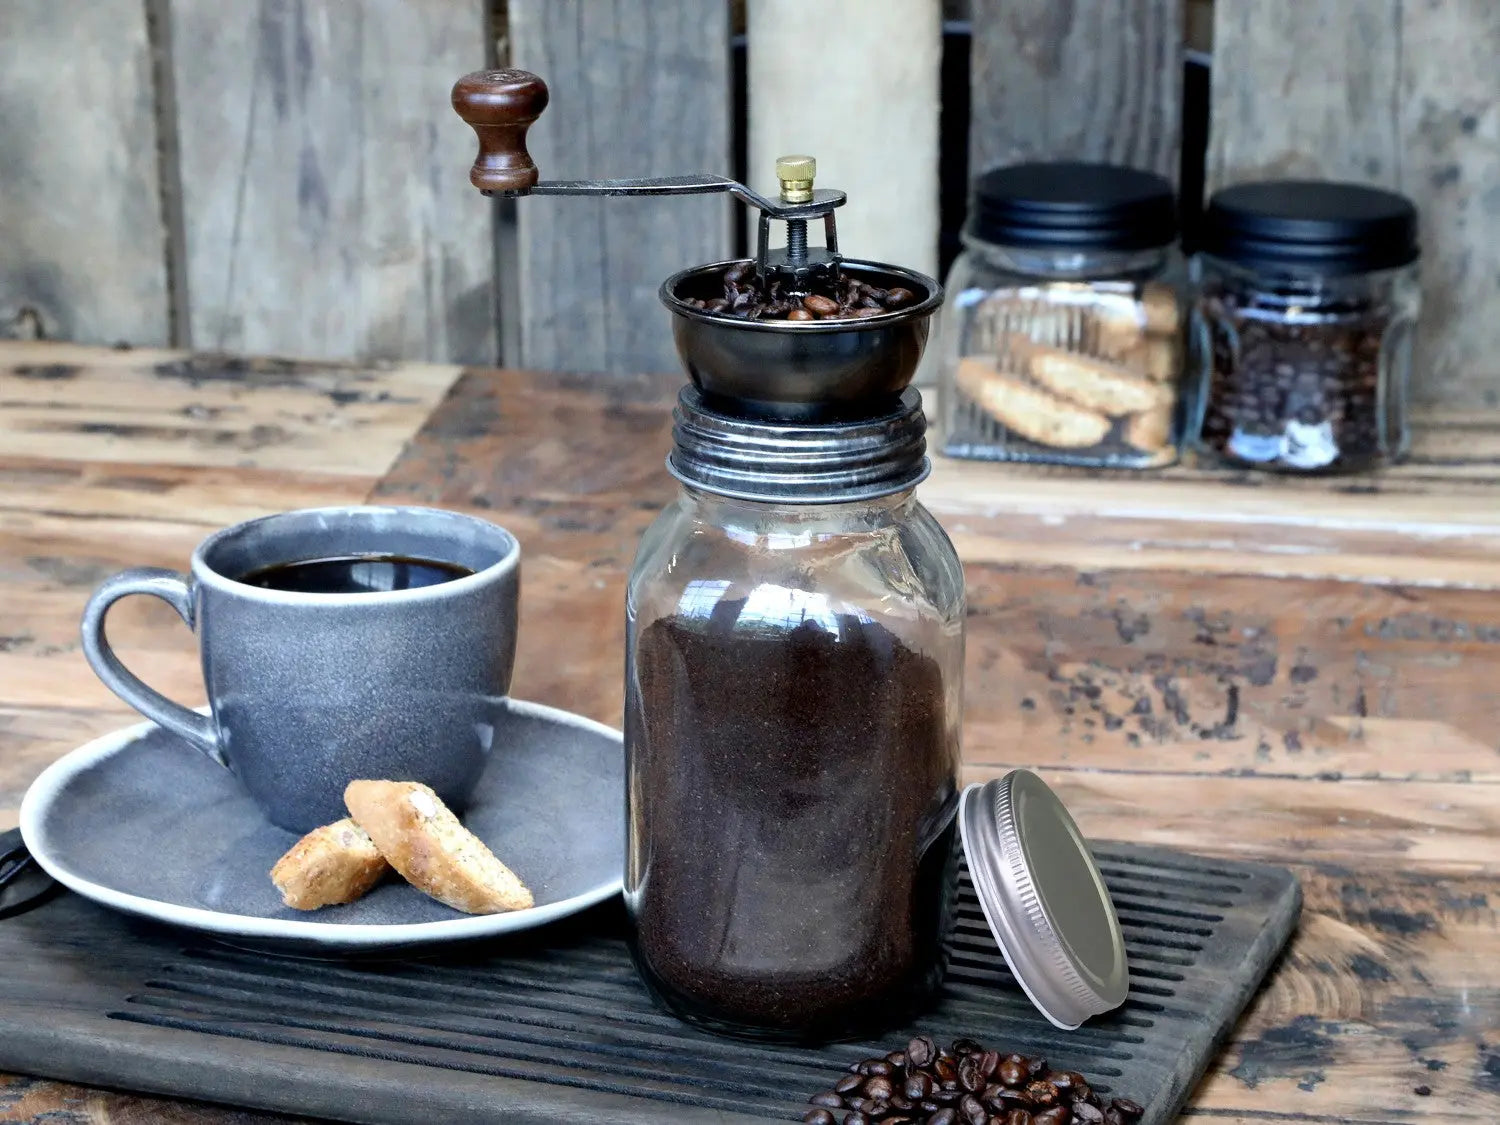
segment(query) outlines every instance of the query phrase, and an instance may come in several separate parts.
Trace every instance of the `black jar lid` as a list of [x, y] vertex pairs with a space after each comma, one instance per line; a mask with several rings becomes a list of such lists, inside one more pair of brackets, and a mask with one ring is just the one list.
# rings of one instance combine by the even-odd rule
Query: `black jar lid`
[[1146, 171], [1112, 164], [1063, 161], [1023, 163], [989, 170], [974, 181], [966, 233], [973, 238], [998, 245], [1061, 250], [1129, 251], [1165, 247], [1177, 237], [1176, 207], [1172, 185], [1165, 177]]
[[1411, 200], [1401, 194], [1361, 184], [1327, 181], [1277, 180], [1241, 184], [1218, 191], [1212, 196], [1205, 218], [1203, 249], [1207, 254], [1245, 264], [1302, 267], [1335, 275], [1400, 267], [1419, 257], [1417, 211]]

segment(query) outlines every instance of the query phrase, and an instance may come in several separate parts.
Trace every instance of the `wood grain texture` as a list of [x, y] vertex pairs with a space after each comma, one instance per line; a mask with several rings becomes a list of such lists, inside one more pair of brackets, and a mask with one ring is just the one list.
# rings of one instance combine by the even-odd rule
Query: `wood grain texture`
[[1176, 181], [1178, 169], [1184, 24], [1183, 0], [974, 0], [972, 18], [970, 168], [976, 173], [997, 165], [1032, 159], [1082, 159], [1117, 163], [1156, 170]]
[[0, 41], [6, 48], [0, 71], [0, 337], [52, 337], [98, 343], [164, 344], [169, 342], [167, 235], [160, 207], [154, 84], [145, 5], [138, 0], [105, 0], [68, 6], [47, 0], [9, 0], [0, 7]]
[[229, 468], [282, 469], [361, 476], [383, 473], [460, 372], [455, 366], [415, 364], [403, 368], [398, 385], [390, 379], [395, 367], [311, 364], [163, 351], [129, 351], [18, 344], [6, 348], [9, 364], [0, 370], [0, 455], [82, 462], [105, 461]]
[[[700, 0], [512, 0], [509, 7], [511, 62], [541, 75], [551, 88], [551, 105], [530, 131], [527, 143], [544, 180], [663, 175], [699, 171], [726, 174], [730, 166], [728, 5]], [[728, 257], [730, 204], [726, 195], [658, 199], [534, 198], [517, 203], [518, 223], [521, 363], [535, 369], [619, 374], [679, 370], [665, 313], [656, 296], [660, 282], [680, 269]]]
[[173, 0], [171, 13], [191, 315], [186, 339], [198, 347], [316, 356], [491, 362], [497, 357], [491, 208], [466, 185], [472, 138], [447, 105], [453, 79], [486, 63], [484, 0], [260, 0], [226, 7], [211, 0]]
[[1301, 176], [1351, 179], [1394, 188], [1413, 197], [1422, 215], [1424, 309], [1419, 334], [1412, 392], [1419, 400], [1455, 405], [1500, 403], [1500, 324], [1488, 314], [1500, 269], [1500, 201], [1493, 189], [1500, 162], [1500, 79], [1490, 61], [1500, 49], [1500, 8], [1470, 0], [1377, 0], [1349, 5], [1330, 0], [1218, 0], [1216, 14], [1209, 180], [1212, 187], [1262, 177]]
[[[1175, 470], [1158, 480], [941, 462], [923, 492], [965, 557], [970, 603], [965, 736], [966, 778], [979, 781], [1020, 763], [1041, 769], [1089, 834], [1292, 864], [1305, 883], [1306, 913], [1296, 942], [1196, 1093], [1190, 1115], [1241, 1122], [1492, 1120], [1500, 1115], [1500, 801], [1500, 711], [1492, 689], [1500, 670], [1500, 573], [1495, 569], [1500, 418], [1489, 412], [1424, 411], [1414, 465], [1359, 480], [1293, 482]], [[482, 513], [515, 531], [525, 550], [516, 694], [620, 722], [624, 584], [639, 536], [677, 487], [663, 467], [677, 376], [591, 379], [546, 373], [471, 371], [462, 375], [372, 489], [375, 501], [433, 503]], [[16, 800], [45, 762], [94, 734], [133, 720], [89, 675], [76, 648], [77, 615], [91, 586], [123, 564], [180, 565], [209, 522], [285, 494], [299, 501], [374, 483], [374, 475], [327, 473], [311, 444], [246, 451], [243, 495], [211, 445], [182, 447], [167, 464], [150, 434], [127, 435], [107, 455], [47, 457], [16, 452], [0, 433], [0, 828], [14, 822]], [[189, 702], [201, 691], [191, 637], [169, 611], [132, 598], [110, 620], [123, 656], [147, 678]], [[157, 355], [0, 344], [0, 388], [17, 379], [12, 367], [122, 365], [92, 385], [95, 418], [134, 405], [156, 381]], [[27, 1082], [14, 1110], [0, 1097], [0, 1120], [35, 1121], [88, 1104], [94, 1121], [211, 1120], [194, 1107]], [[256, 383], [263, 365], [218, 362], [246, 425], [269, 424], [294, 400], [315, 415], [328, 365], [286, 365], [279, 382]], [[399, 365], [365, 373], [392, 397], [424, 400], [431, 368]], [[171, 512], [168, 488], [180, 489], [184, 511]]]

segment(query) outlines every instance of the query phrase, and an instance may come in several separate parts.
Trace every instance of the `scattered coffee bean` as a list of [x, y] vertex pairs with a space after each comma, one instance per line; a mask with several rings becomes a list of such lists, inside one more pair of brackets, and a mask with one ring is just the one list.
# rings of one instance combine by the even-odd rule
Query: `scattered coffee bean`
[[[910, 1040], [906, 1049], [853, 1062], [831, 1091], [813, 1096], [803, 1121], [837, 1125], [850, 1120], [900, 1125], [904, 1122], [946, 1125], [1136, 1125], [1144, 1111], [1136, 1102], [1118, 1097], [1106, 1108], [1079, 1072], [1051, 1070], [1044, 1058], [995, 1052], [968, 1038], [957, 1039], [948, 1049], [941, 1048], [925, 1035]], [[835, 1117], [834, 1110], [847, 1111], [843, 1117]]]
[[850, 1111], [843, 1119], [842, 1125], [869, 1125], [870, 1120], [864, 1113], [857, 1111]]
[[1423, 1084], [1413, 1088], [1413, 1093], [1418, 1096], [1425, 1097], [1430, 1096], [1432, 1092], [1430, 1086]]

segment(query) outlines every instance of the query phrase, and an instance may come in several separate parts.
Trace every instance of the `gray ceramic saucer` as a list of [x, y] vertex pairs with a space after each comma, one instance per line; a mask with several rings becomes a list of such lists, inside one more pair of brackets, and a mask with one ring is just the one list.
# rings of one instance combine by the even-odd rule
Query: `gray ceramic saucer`
[[102, 904], [157, 920], [247, 940], [292, 943], [329, 952], [388, 949], [493, 936], [530, 928], [577, 912], [619, 893], [623, 868], [623, 751], [619, 733], [576, 715], [535, 704], [506, 700], [496, 704], [494, 752], [463, 820], [532, 889], [537, 905], [526, 911], [473, 917], [448, 909], [393, 876], [356, 903], [305, 913], [284, 907], [267, 871], [297, 837], [268, 823], [230, 773], [153, 723], [138, 724], [87, 743], [53, 764], [32, 784], [21, 805], [21, 832], [32, 855], [58, 882]]

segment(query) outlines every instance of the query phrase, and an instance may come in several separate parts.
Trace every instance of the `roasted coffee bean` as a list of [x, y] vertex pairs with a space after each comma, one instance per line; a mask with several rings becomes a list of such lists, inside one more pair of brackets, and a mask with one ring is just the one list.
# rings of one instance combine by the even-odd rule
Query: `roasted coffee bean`
[[1028, 1060], [1026, 1066], [1028, 1074], [1034, 1077], [1045, 1073], [1048, 1069], [1048, 1065], [1046, 1059], [1039, 1056]]
[[1105, 1125], [1125, 1125], [1126, 1120], [1124, 1115], [1117, 1109], [1112, 1106], [1103, 1111], [1104, 1117]]
[[1059, 1100], [1059, 1091], [1052, 1083], [1045, 1080], [1035, 1080], [1028, 1083], [1025, 1088], [1025, 1092], [1028, 1098], [1039, 1106], [1050, 1106], [1056, 1104]]
[[857, 1096], [845, 1099], [845, 1103], [848, 1108], [852, 1110], [865, 1113], [870, 1113], [877, 1103], [873, 1099]]
[[935, 1059], [935, 1045], [929, 1037], [919, 1036], [910, 1041], [905, 1051], [910, 1065], [920, 1068], [928, 1066]]
[[893, 1068], [897, 1069], [904, 1068], [906, 1064], [906, 1056], [904, 1052], [898, 1051], [892, 1051], [886, 1055], [886, 1060]]
[[1032, 1114], [1026, 1109], [1016, 1108], [1008, 1111], [1005, 1118], [1005, 1125], [1032, 1125]]
[[963, 1097], [959, 1102], [956, 1108], [961, 1120], [969, 1125], [986, 1125], [989, 1115], [981, 1102], [970, 1094]]
[[954, 1078], [941, 1081], [940, 1086], [941, 1090], [946, 1091], [961, 1092], [958, 1081]]
[[1128, 1118], [1134, 1119], [1143, 1116], [1144, 1108], [1133, 1100], [1122, 1097], [1118, 1097], [1111, 1100], [1111, 1108], [1115, 1109]]
[[888, 1077], [882, 1076], [875, 1076], [867, 1080], [864, 1084], [863, 1089], [866, 1096], [871, 1098], [888, 1099], [894, 1091], [893, 1085]]
[[851, 1074], [841, 1078], [834, 1088], [834, 1092], [840, 1095], [850, 1094], [863, 1086], [865, 1079], [860, 1074]]
[[865, 1060], [861, 1065], [862, 1073], [870, 1076], [886, 1076], [890, 1074], [891, 1068], [889, 1063], [882, 1057]]
[[1021, 1086], [1028, 1079], [1028, 1071], [1023, 1059], [1019, 1061], [1016, 1056], [1010, 1056], [1000, 1063], [997, 1069], [997, 1075], [1004, 1085], [1012, 1088]]
[[946, 1082], [956, 1079], [956, 1067], [951, 1057], [940, 1057], [933, 1065], [933, 1071], [940, 1081]]
[[832, 1092], [819, 1092], [808, 1099], [809, 1103], [816, 1106], [838, 1109], [844, 1107], [844, 1100], [840, 1095]]
[[894, 309], [913, 301], [915, 296], [911, 291], [903, 287], [894, 287], [886, 291], [885, 302], [888, 308]]
[[802, 1120], [805, 1125], [837, 1125], [837, 1118], [826, 1109], [819, 1108], [807, 1111]]
[[1075, 1102], [1090, 1102], [1097, 1105], [1098, 1099], [1091, 1087], [1084, 1081], [1073, 1086], [1069, 1092], [1069, 1097]]
[[1037, 1112], [1033, 1113], [1033, 1125], [1069, 1125], [1071, 1117], [1071, 1108], [1064, 1106], [1056, 1106]]
[[878, 306], [867, 306], [856, 308], [849, 314], [850, 318], [857, 319], [866, 319], [875, 316], [881, 315], [888, 310]]
[[985, 1050], [978, 1057], [979, 1074], [987, 1082], [994, 1075], [998, 1066], [1000, 1059], [998, 1052], [991, 1050]]
[[870, 1118], [863, 1113], [858, 1111], [852, 1111], [845, 1115], [842, 1121], [842, 1125], [870, 1125]]
[[939, 1104], [929, 1099], [924, 1099], [918, 1104], [918, 1108], [924, 1112], [929, 1113], [939, 1112], [942, 1108]]
[[1073, 1085], [1083, 1082], [1082, 1077], [1074, 1072], [1064, 1071], [1055, 1071], [1047, 1076], [1049, 1081], [1060, 1091], [1069, 1091]]
[[1073, 1120], [1080, 1125], [1101, 1125], [1104, 1118], [1103, 1110], [1085, 1101], [1074, 1102], [1072, 1108]]
[[838, 302], [830, 298], [817, 295], [810, 295], [802, 298], [802, 305], [804, 309], [819, 317], [827, 317], [840, 311]]
[[907, 1097], [915, 1100], [919, 1100], [928, 1097], [934, 1088], [933, 1082], [930, 1076], [923, 1072], [919, 1071], [910, 1075], [906, 1080], [904, 1090]]
[[754, 267], [752, 262], [742, 261], [731, 266], [725, 271], [724, 279], [726, 283], [738, 284], [746, 279], [751, 273]]
[[892, 1109], [899, 1111], [905, 1111], [913, 1108], [913, 1100], [908, 1098], [898, 1092], [894, 1092], [889, 1099], [889, 1104]]
[[958, 1118], [956, 1111], [950, 1108], [945, 1108], [933, 1113], [927, 1120], [926, 1125], [956, 1125]]
[[959, 1065], [958, 1074], [958, 1083], [963, 1090], [973, 1093], [981, 1091], [985, 1084], [985, 1079], [980, 1066], [980, 1056], [973, 1054], [969, 1054], [964, 1056]]
[[951, 1105], [958, 1101], [961, 1096], [961, 1092], [955, 1088], [953, 1089], [940, 1089], [935, 1091], [930, 1095], [930, 1099], [944, 1105]]

